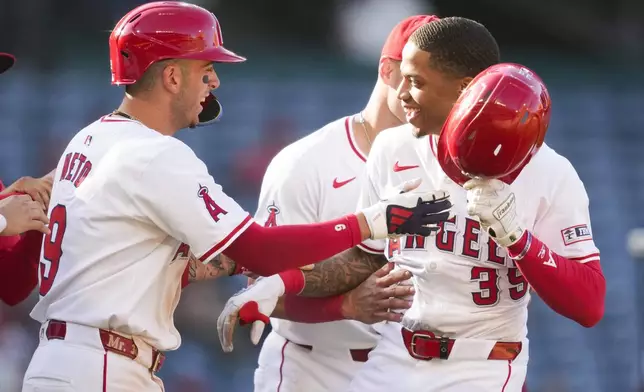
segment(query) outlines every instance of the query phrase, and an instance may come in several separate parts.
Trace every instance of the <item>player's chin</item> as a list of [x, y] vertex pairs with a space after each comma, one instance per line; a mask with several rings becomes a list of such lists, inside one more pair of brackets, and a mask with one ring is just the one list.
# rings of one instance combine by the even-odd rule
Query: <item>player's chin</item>
[[418, 119], [413, 119], [409, 121], [409, 124], [411, 124], [413, 128], [413, 135], [418, 138], [428, 135], [426, 123], [421, 120], [422, 119], [416, 118]]
[[435, 121], [427, 121], [423, 119], [418, 119], [415, 121], [409, 123], [413, 125], [413, 133], [415, 137], [420, 138], [429, 135], [439, 135], [442, 127], [442, 123], [439, 124]]
[[192, 129], [196, 127], [199, 123], [199, 115], [203, 109], [200, 103], [199, 106], [195, 114], [190, 122], [189, 127], [190, 128]]
[[428, 133], [423, 132], [423, 130], [419, 128], [415, 127], [413, 127], [412, 130], [412, 136], [413, 134], [415, 138], [420, 138], [426, 135]]

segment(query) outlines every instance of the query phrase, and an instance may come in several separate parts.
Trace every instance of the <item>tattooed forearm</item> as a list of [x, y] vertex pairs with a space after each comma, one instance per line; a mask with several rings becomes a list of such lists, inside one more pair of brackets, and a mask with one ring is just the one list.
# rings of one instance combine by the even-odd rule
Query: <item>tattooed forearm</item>
[[299, 295], [309, 297], [326, 297], [341, 294], [351, 290], [356, 287], [387, 262], [386, 258], [381, 254], [378, 255], [365, 252], [356, 247], [334, 256], [320, 263], [315, 264], [313, 269], [308, 271], [304, 271], [305, 281], [305, 286], [303, 290]]
[[222, 254], [219, 255], [210, 260], [207, 264], [203, 264], [193, 256], [191, 256], [188, 267], [189, 282], [192, 282], [202, 280], [213, 279], [225, 276], [230, 276], [235, 270], [236, 262]]

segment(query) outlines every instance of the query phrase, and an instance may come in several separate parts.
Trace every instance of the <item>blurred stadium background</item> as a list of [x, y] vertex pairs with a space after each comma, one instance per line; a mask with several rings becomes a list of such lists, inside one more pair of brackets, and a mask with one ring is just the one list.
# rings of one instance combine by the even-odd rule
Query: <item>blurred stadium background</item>
[[[644, 63], [644, 3], [640, 0], [344, 0], [311, 1], [283, 0], [194, 0], [220, 17], [226, 46], [248, 57], [246, 64], [217, 66], [222, 85], [217, 94], [225, 107], [221, 122], [206, 128], [179, 134], [208, 165], [215, 179], [249, 211], [254, 212], [262, 175], [270, 159], [281, 147], [336, 118], [359, 111], [366, 102], [375, 80], [379, 51], [389, 30], [405, 16], [422, 13], [468, 17], [484, 23], [500, 42], [504, 61], [520, 62], [536, 70], [549, 86], [555, 110], [546, 141], [574, 163], [590, 195], [594, 234], [602, 255], [608, 286], [606, 315], [600, 324], [589, 331], [553, 313], [537, 297], [530, 306], [529, 333], [531, 349], [528, 383], [530, 392], [622, 392], [643, 390], [639, 357], [642, 328], [638, 323], [638, 268], [627, 253], [625, 237], [630, 228], [644, 225]], [[17, 54], [16, 67], [0, 78], [0, 177], [8, 184], [22, 175], [41, 176], [53, 168], [70, 137], [85, 125], [118, 106], [122, 90], [110, 85], [107, 39], [111, 28], [123, 13], [144, 1], [36, 0], [14, 1], [0, 1], [0, 50]], [[245, 330], [239, 330], [234, 353], [224, 355], [216, 338], [216, 319], [226, 299], [246, 282], [243, 278], [230, 278], [186, 288], [176, 318], [184, 340], [180, 349], [170, 354], [161, 374], [169, 392], [251, 391], [258, 349], [249, 343]], [[0, 392], [19, 391], [24, 371], [37, 342], [37, 324], [27, 316], [36, 299], [35, 295], [16, 309], [0, 307]]]

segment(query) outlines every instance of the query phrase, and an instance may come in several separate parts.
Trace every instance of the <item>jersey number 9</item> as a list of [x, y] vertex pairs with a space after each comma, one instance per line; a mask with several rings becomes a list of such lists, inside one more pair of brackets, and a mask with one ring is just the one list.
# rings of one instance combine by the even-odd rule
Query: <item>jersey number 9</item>
[[65, 205], [58, 204], [51, 210], [49, 226], [51, 233], [45, 236], [43, 246], [43, 257], [40, 264], [40, 285], [39, 294], [44, 297], [50, 290], [58, 270], [61, 257], [63, 252], [61, 248], [64, 234], [66, 229], [67, 217]]

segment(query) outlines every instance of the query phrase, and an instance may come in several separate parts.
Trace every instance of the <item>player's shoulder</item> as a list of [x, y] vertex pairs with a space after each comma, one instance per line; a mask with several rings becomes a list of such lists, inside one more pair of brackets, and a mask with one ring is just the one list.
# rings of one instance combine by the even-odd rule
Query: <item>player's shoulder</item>
[[[108, 114], [101, 117], [88, 125], [78, 133], [85, 133], [108, 132], [112, 134], [123, 132], [130, 132], [143, 129], [150, 129], [138, 121], [117, 116], [112, 114]], [[136, 132], [131, 134], [136, 135]]]
[[374, 140], [369, 155], [369, 160], [377, 159], [379, 160], [391, 156], [397, 156], [399, 151], [408, 148], [409, 146], [414, 147], [418, 139], [414, 137], [412, 126], [408, 124], [403, 124], [398, 126], [386, 129], [379, 133]]
[[403, 124], [398, 126], [389, 128], [382, 131], [376, 136], [372, 148], [372, 152], [374, 148], [378, 150], [388, 150], [411, 145], [415, 145], [418, 139], [413, 135], [413, 127], [409, 124]]
[[[526, 166], [516, 181], [517, 185], [530, 190], [538, 189], [542, 190], [534, 195], [541, 194], [549, 198], [555, 199], [560, 196], [562, 192], [571, 195], [578, 191], [584, 194], [585, 190], [584, 185], [576, 170], [570, 160], [551, 147], [544, 143], [540, 149]], [[581, 197], [581, 194], [575, 194], [575, 197]]]
[[544, 143], [526, 167], [530, 169], [534, 174], [538, 174], [545, 178], [567, 180], [572, 176], [577, 178], [577, 173], [570, 160], [550, 146]]
[[104, 116], [85, 128], [76, 136], [87, 142], [90, 135], [94, 143], [99, 144], [103, 143], [102, 147], [106, 149], [106, 153], [113, 159], [117, 159], [122, 165], [144, 167], [153, 161], [162, 166], [178, 163], [185, 165], [191, 162], [200, 162], [191, 148], [180, 140], [173, 136], [164, 135], [157, 131], [146, 126], [140, 122], [116, 116]]
[[344, 117], [331, 122], [307, 135], [291, 143], [280, 150], [273, 159], [271, 163], [274, 166], [300, 167], [301, 170], [312, 170], [320, 164], [324, 164], [337, 150], [338, 144], [344, 137], [346, 140], [346, 124], [348, 117]]

